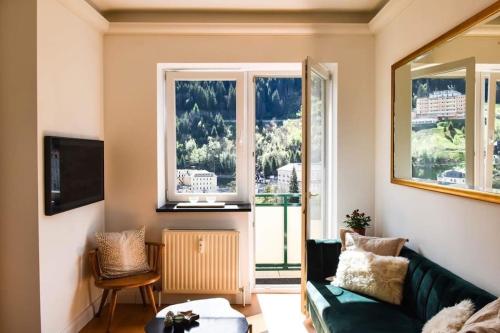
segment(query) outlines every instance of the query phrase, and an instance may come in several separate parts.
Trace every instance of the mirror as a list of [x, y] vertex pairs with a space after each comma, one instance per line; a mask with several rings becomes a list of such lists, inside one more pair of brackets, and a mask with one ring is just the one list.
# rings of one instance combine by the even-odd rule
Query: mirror
[[450, 31], [401, 60], [392, 66], [392, 148], [391, 179], [393, 183], [468, 197], [493, 202], [500, 203], [500, 4], [496, 3]]

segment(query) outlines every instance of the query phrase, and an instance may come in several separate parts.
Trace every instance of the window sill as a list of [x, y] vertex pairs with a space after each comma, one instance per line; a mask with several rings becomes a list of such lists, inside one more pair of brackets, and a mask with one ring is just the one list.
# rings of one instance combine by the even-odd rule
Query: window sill
[[226, 202], [225, 207], [221, 208], [217, 207], [218, 208], [202, 208], [198, 207], [180, 208], [175, 207], [179, 202], [168, 201], [166, 204], [156, 209], [156, 212], [160, 213], [161, 212], [178, 212], [182, 213], [187, 212], [251, 212], [251, 204], [247, 202]]

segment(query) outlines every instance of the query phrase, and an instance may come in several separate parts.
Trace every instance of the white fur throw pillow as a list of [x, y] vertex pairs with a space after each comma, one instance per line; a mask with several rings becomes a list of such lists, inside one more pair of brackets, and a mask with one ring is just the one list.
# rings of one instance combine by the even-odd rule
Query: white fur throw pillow
[[446, 308], [444, 308], [433, 317], [424, 325], [422, 333], [455, 333], [459, 331], [467, 320], [474, 312], [474, 304], [469, 300], [463, 300], [463, 301], [453, 306]]
[[409, 263], [408, 259], [401, 257], [381, 256], [368, 252], [352, 250], [354, 251], [344, 251], [339, 258], [339, 262], [335, 278], [332, 284], [339, 287], [364, 294], [397, 305], [401, 304], [403, 292], [403, 286]]

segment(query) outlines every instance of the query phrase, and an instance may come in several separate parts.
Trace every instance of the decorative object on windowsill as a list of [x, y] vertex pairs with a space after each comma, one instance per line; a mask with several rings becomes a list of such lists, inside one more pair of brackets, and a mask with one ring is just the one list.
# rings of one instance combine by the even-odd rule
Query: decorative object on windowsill
[[198, 196], [189, 196], [188, 199], [191, 204], [196, 204], [198, 202], [199, 198]]
[[364, 213], [359, 213], [359, 209], [355, 209], [351, 214], [352, 215], [347, 214], [346, 216], [346, 220], [344, 220], [344, 224], [349, 228], [355, 232], [361, 235], [365, 235], [365, 232], [366, 228], [370, 226], [370, 222], [371, 220], [370, 216], [369, 216]]

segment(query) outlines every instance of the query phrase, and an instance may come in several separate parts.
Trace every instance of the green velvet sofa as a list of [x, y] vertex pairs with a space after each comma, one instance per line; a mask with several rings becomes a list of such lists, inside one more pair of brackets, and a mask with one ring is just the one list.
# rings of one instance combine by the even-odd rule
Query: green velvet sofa
[[409, 259], [410, 263], [404, 286], [404, 293], [402, 305], [398, 306], [390, 304], [362, 295], [330, 285], [324, 278], [335, 275], [341, 250], [341, 243], [336, 240], [308, 240], [307, 245], [307, 304], [309, 314], [318, 333], [392, 333], [412, 333], [421, 332], [424, 323], [445, 307], [451, 306], [465, 299], [472, 300], [477, 310], [497, 298], [493, 295], [475, 286], [406, 247], [402, 250], [400, 255]]

